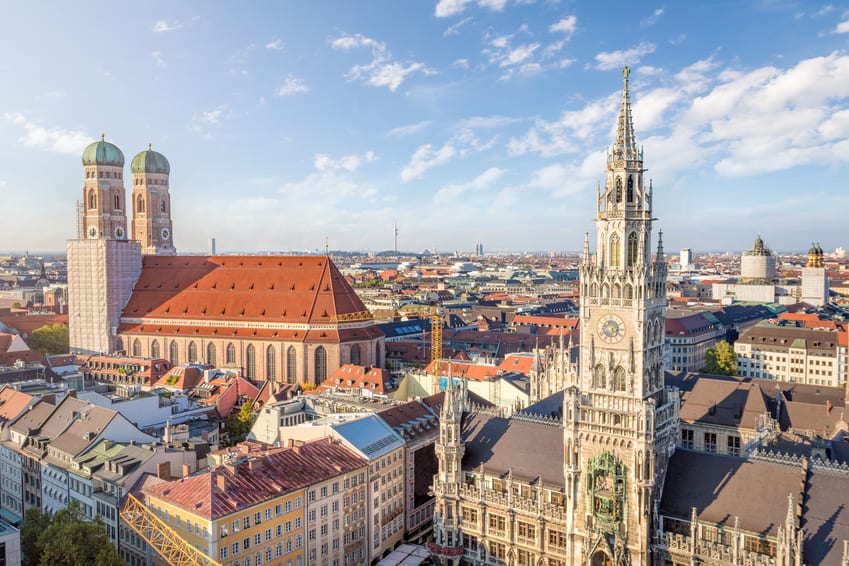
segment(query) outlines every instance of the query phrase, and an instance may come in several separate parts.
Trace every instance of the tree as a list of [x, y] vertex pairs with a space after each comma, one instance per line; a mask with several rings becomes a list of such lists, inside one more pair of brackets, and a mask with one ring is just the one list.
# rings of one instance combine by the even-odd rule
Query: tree
[[705, 366], [699, 370], [702, 372], [717, 375], [725, 375], [730, 376], [739, 374], [736, 364], [736, 355], [731, 344], [724, 340], [722, 340], [713, 348], [708, 349], [705, 355]]
[[22, 544], [24, 555], [23, 566], [72, 566], [80, 564], [90, 564], [98, 566], [121, 566], [123, 562], [105, 533], [104, 524], [99, 516], [93, 521], [86, 521], [77, 502], [72, 502], [69, 507], [61, 510], [51, 517], [37, 510], [27, 510], [26, 522], [22, 531]]
[[251, 429], [255, 419], [253, 411], [253, 402], [247, 399], [241, 406], [237, 414], [228, 418], [226, 422], [226, 430], [228, 434], [231, 445], [236, 444], [244, 440]]
[[46, 325], [32, 331], [27, 342], [30, 349], [36, 350], [46, 355], [67, 353], [70, 351], [68, 326], [63, 324], [55, 324], [53, 325]]
[[40, 538], [50, 524], [50, 516], [41, 512], [37, 507], [26, 511], [24, 524], [21, 530], [21, 545], [24, 551], [24, 555], [22, 561], [22, 566], [37, 566], [41, 558], [43, 547]]

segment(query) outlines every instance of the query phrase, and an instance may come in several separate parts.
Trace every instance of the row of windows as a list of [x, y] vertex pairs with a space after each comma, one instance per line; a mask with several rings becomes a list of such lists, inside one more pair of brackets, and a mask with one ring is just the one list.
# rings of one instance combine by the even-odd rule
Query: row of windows
[[122, 179], [123, 177], [121, 172], [110, 173], [109, 171], [99, 171], [97, 176], [94, 171], [86, 171], [86, 179], [103, 178], [109, 178]]

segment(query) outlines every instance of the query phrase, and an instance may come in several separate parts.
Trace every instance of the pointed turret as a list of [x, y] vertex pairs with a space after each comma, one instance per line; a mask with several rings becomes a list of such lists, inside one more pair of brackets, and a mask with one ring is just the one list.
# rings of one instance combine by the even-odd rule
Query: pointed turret
[[635, 136], [632, 116], [628, 81], [629, 81], [630, 68], [626, 66], [623, 69], [624, 85], [621, 105], [618, 118], [616, 139], [613, 151], [614, 159], [636, 160], [640, 158], [635, 140]]
[[662, 237], [663, 233], [661, 229], [658, 234], [658, 242], [656, 258], [656, 263], [664, 263], [664, 253]]
[[585, 265], [589, 265], [590, 259], [590, 249], [589, 232], [585, 232], [584, 244], [583, 251], [583, 261]]

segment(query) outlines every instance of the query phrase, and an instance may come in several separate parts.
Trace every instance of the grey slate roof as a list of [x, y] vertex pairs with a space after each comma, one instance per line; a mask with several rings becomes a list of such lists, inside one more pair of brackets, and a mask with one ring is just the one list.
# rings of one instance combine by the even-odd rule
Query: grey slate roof
[[777, 534], [778, 526], [783, 524], [787, 513], [788, 495], [792, 494], [795, 502], [799, 502], [802, 496], [803, 472], [801, 465], [787, 465], [756, 460], [745, 460], [729, 456], [696, 452], [678, 449], [670, 460], [665, 482], [661, 504], [661, 514], [686, 519], [690, 518], [692, 508], [696, 508], [697, 515], [701, 520], [733, 527], [735, 518], [739, 516], [741, 529], [771, 535]]
[[494, 416], [486, 412], [475, 412], [465, 416], [462, 429], [462, 436], [466, 442], [463, 463], [464, 469], [476, 469], [483, 463], [487, 473], [504, 474], [512, 467], [513, 476], [531, 482], [541, 476], [544, 483], [563, 483], [563, 433], [560, 427], [515, 417], [509, 418]]
[[805, 564], [825, 566], [840, 566], [843, 552], [843, 540], [849, 540], [849, 491], [847, 487], [849, 480], [846, 473], [814, 470], [809, 475], [801, 527], [806, 531], [803, 546], [803, 559]]

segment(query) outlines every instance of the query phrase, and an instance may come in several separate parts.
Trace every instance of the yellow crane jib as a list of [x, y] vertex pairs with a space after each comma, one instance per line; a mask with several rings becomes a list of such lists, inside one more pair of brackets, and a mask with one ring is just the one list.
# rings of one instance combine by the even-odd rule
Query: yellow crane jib
[[129, 527], [145, 540], [170, 566], [221, 566], [220, 564], [203, 553], [181, 538], [174, 530], [147, 508], [144, 504], [131, 494], [128, 495], [120, 514]]

